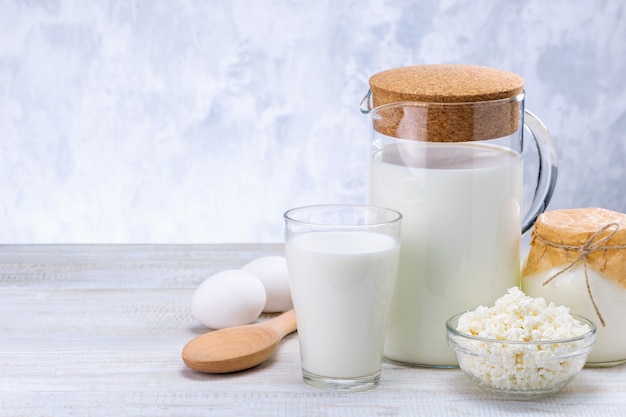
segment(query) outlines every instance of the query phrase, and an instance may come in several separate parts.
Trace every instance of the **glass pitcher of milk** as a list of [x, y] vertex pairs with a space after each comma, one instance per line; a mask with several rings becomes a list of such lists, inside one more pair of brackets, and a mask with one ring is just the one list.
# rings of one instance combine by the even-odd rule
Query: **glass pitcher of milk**
[[[452, 315], [484, 305], [491, 305], [511, 287], [520, 284], [520, 236], [530, 228], [549, 202], [555, 185], [557, 169], [555, 149], [549, 134], [541, 122], [524, 108], [523, 80], [514, 74], [488, 68], [458, 65], [432, 65], [396, 69], [377, 74], [370, 79], [370, 90], [361, 104], [361, 111], [370, 116], [372, 143], [369, 166], [369, 204], [395, 209], [403, 214], [402, 241], [398, 278], [385, 341], [385, 356], [390, 360], [413, 365], [435, 367], [457, 367], [455, 356], [446, 341], [445, 321]], [[523, 166], [522, 153], [526, 131], [536, 143], [539, 165], [534, 197], [526, 210], [522, 210]]]

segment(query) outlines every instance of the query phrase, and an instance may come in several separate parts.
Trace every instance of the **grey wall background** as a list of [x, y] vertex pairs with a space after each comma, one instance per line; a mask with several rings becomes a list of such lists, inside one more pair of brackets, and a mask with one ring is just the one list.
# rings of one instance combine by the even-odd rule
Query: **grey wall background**
[[282, 211], [296, 205], [333, 202], [362, 203], [366, 198], [368, 132], [366, 119], [357, 109], [371, 75], [387, 68], [426, 63], [468, 63], [503, 68], [520, 74], [526, 79], [527, 105], [550, 129], [560, 155], [559, 183], [550, 208], [598, 206], [626, 213], [626, 6], [622, 0], [550, 0], [508, 1], [486, 0], [324, 1], [268, 0], [258, 1], [0, 0], [0, 242], [227, 242], [282, 241]]

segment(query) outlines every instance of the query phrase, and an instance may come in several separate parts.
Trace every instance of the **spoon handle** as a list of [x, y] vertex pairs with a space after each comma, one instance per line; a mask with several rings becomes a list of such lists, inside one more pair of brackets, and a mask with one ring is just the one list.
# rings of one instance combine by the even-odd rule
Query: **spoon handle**
[[276, 332], [280, 339], [289, 334], [297, 330], [297, 326], [295, 313], [296, 312], [292, 309], [270, 320], [260, 323], [259, 325], [267, 328], [268, 329], [272, 329]]

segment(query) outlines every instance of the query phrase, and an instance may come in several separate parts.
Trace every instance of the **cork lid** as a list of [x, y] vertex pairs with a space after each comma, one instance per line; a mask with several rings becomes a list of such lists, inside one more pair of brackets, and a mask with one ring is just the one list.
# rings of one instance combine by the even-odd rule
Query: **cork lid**
[[[377, 107], [393, 103], [414, 102], [420, 105], [402, 107], [402, 112], [397, 109], [380, 109], [379, 119], [375, 124], [375, 129], [386, 135], [406, 139], [442, 142], [459, 142], [492, 139], [509, 135], [519, 130], [521, 117], [521, 101], [518, 97], [524, 90], [524, 81], [519, 75], [503, 70], [479, 66], [454, 64], [448, 65], [434, 64], [432, 65], [410, 66], [387, 70], [373, 75], [369, 80], [372, 104], [375, 112]], [[492, 105], [485, 105], [485, 102], [496, 103]], [[498, 100], [505, 100], [501, 104]]]
[[408, 101], [450, 103], [488, 101], [514, 97], [522, 93], [524, 86], [524, 80], [516, 74], [503, 70], [487, 67], [470, 65], [450, 64], [434, 64], [430, 65], [410, 66], [383, 71], [372, 76], [369, 81], [372, 92], [374, 107], [390, 103]]
[[585, 208], [583, 209], [564, 209], [547, 212], [539, 216], [533, 231], [530, 252], [523, 272], [524, 276], [577, 262], [582, 262], [581, 254], [585, 259], [588, 265], [595, 268], [626, 289], [626, 214], [600, 208]]

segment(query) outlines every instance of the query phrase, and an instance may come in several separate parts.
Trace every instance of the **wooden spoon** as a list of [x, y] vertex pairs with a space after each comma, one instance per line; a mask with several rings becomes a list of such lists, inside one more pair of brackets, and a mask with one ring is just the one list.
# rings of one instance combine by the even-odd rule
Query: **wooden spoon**
[[249, 325], [239, 326], [217, 330], [197, 337], [186, 344], [182, 351], [182, 357], [185, 364], [190, 368], [199, 372], [212, 373], [226, 373], [239, 371], [253, 367], [265, 361], [274, 351], [277, 347], [279, 342], [287, 335], [295, 331], [297, 329], [294, 310], [292, 309], [273, 319]]

